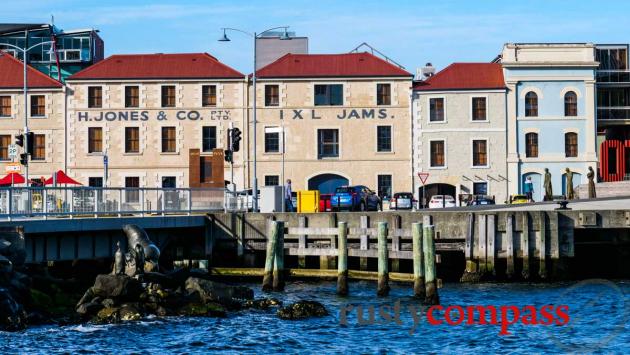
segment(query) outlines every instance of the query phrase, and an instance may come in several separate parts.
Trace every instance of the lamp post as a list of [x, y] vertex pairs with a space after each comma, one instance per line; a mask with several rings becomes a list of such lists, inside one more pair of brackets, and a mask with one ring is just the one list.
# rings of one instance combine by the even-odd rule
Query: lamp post
[[265, 30], [259, 33], [252, 33], [234, 28], [222, 28], [223, 32], [223, 36], [217, 41], [224, 42], [229, 42], [230, 40], [225, 33], [228, 31], [234, 31], [243, 33], [253, 38], [253, 59], [254, 65], [252, 77], [253, 89], [253, 102], [252, 106], [253, 110], [253, 161], [254, 169], [253, 173], [254, 177], [252, 195], [253, 193], [253, 210], [258, 212], [258, 191], [257, 168], [257, 116], [256, 109], [257, 103], [256, 81], [257, 47], [256, 40], [261, 37], [266, 33], [278, 29], [284, 29], [284, 33], [280, 36], [280, 40], [287, 40], [291, 39], [287, 31], [290, 26], [280, 26]]
[[[28, 154], [28, 131], [29, 133], [28, 124], [28, 103], [27, 66], [27, 55], [30, 50], [42, 45], [55, 43], [52, 41], [44, 41], [36, 44], [30, 47], [19, 47], [12, 44], [6, 43], [0, 43], [0, 46], [4, 46], [12, 48], [21, 51], [23, 55], [23, 78], [24, 114], [24, 149]], [[28, 169], [28, 163], [25, 167], [25, 179], [28, 187], [29, 176]], [[26, 45], [28, 38], [28, 31], [25, 31]], [[28, 155], [27, 157], [27, 163], [28, 161]]]

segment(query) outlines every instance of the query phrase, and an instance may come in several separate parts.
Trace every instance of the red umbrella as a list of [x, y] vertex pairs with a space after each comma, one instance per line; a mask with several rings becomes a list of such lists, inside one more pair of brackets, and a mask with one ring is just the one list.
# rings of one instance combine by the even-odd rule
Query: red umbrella
[[0, 180], [0, 185], [2, 186], [14, 184], [21, 184], [25, 182], [25, 178], [21, 174], [15, 172], [11, 173], [10, 173], [1, 179]]
[[55, 176], [48, 179], [43, 183], [46, 185], [51, 185], [53, 184], [55, 180], [54, 178], [56, 177], [56, 183], [59, 184], [67, 184], [82, 185], [81, 183], [69, 177], [61, 170], [60, 170], [55, 173]]

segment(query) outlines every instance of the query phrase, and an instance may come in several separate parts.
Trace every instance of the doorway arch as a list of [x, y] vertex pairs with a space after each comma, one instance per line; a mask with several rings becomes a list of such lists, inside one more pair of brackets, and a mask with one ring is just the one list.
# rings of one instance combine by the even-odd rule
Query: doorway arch
[[433, 184], [429, 184], [424, 186], [425, 195], [424, 196], [424, 202], [422, 201], [423, 195], [423, 188], [421, 185], [418, 190], [419, 194], [419, 199], [421, 204], [426, 208], [432, 196], [437, 195], [449, 195], [456, 199], [456, 186], [444, 183], [435, 183]]
[[521, 187], [521, 191], [524, 191], [524, 184], [528, 177], [531, 177], [532, 182], [533, 186], [533, 191], [532, 198], [534, 202], [539, 202], [543, 200], [542, 185], [542, 174], [534, 172], [530, 172], [532, 173], [527, 173], [522, 176]]
[[321, 194], [329, 194], [334, 193], [337, 187], [349, 185], [349, 181], [347, 178], [337, 174], [331, 173], [325, 173], [316, 175], [308, 179], [308, 190], [319, 190]]

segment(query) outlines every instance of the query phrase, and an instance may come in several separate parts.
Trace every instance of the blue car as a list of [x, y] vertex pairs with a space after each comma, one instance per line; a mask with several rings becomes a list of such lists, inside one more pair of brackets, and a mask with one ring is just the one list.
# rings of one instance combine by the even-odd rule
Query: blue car
[[382, 202], [379, 196], [374, 192], [365, 186], [359, 185], [355, 186], [347, 186], [337, 187], [331, 199], [331, 206], [334, 211], [348, 210], [351, 211], [375, 211], [382, 210]]

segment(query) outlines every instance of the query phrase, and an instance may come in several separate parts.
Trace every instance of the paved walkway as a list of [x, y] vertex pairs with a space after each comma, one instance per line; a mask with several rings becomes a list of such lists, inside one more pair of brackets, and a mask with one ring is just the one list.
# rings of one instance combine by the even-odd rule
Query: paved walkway
[[[588, 200], [574, 200], [570, 201], [567, 207], [573, 210], [588, 210], [592, 211], [603, 210], [630, 210], [630, 197], [625, 196], [620, 198], [608, 198]], [[501, 206], [499, 205], [487, 208], [487, 210], [498, 210], [521, 211], [547, 211], [554, 210], [560, 206], [555, 202], [545, 202], [543, 203], [537, 203], [517, 205], [507, 205]]]

